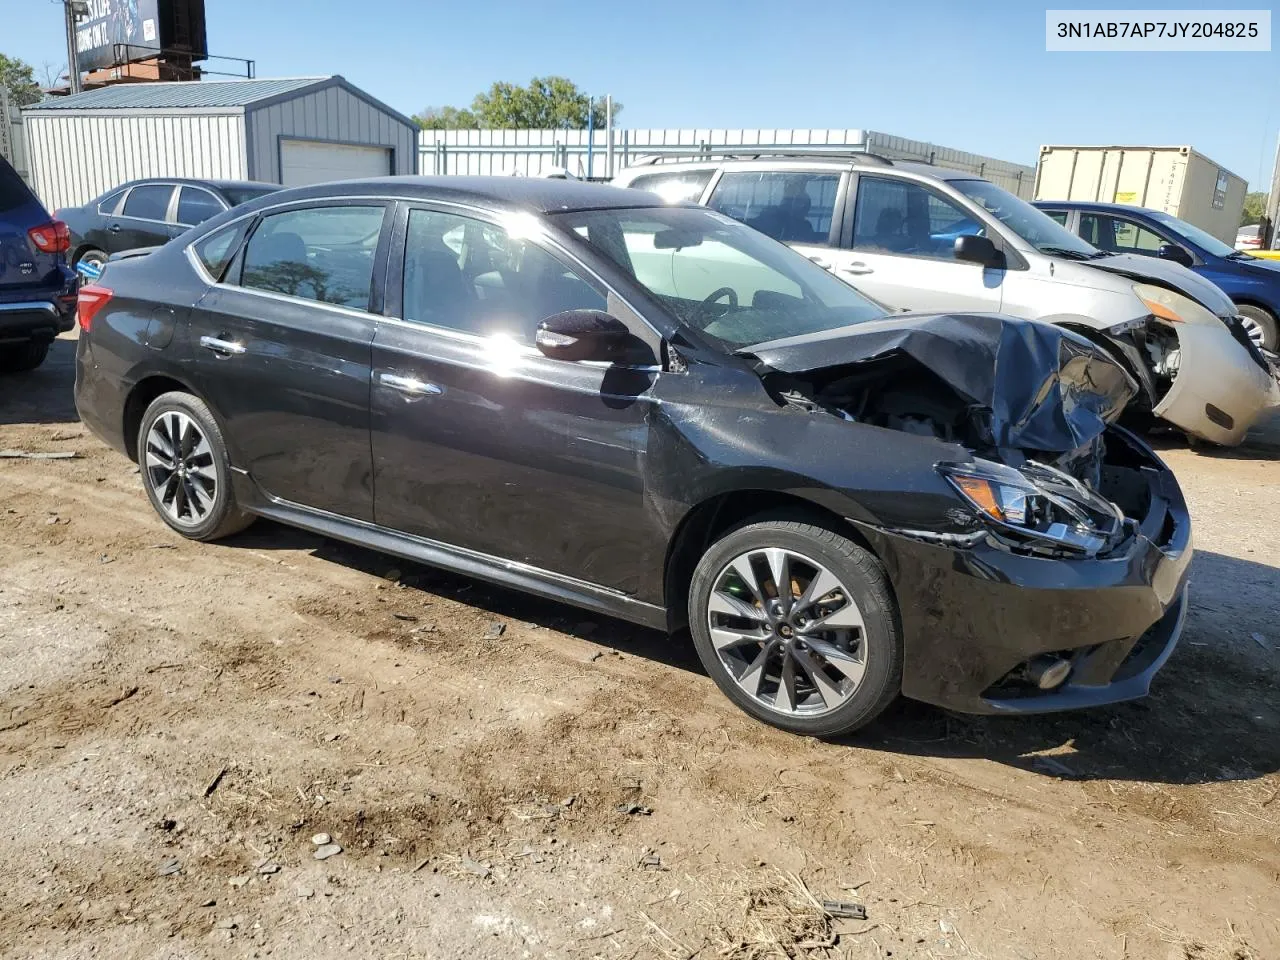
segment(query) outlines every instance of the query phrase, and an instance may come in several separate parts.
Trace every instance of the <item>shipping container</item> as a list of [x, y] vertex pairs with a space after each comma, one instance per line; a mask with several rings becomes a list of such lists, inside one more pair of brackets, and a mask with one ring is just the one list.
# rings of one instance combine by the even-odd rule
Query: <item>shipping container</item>
[[1035, 181], [1035, 199], [1119, 203], [1161, 211], [1191, 223], [1233, 246], [1247, 190], [1247, 181], [1188, 146], [1054, 146], [1041, 146]]
[[917, 161], [969, 172], [985, 178], [1026, 199], [1032, 198], [1035, 168], [930, 143], [862, 129], [790, 129], [766, 128], [744, 129], [614, 129], [611, 136], [608, 130], [505, 130], [501, 129], [423, 130], [421, 137], [421, 168], [424, 173], [485, 175], [498, 174], [544, 175], [562, 169], [579, 178], [606, 179], [641, 158], [660, 154], [684, 156], [722, 156], [728, 148], [776, 152], [799, 148], [842, 148], [879, 154], [892, 159]]

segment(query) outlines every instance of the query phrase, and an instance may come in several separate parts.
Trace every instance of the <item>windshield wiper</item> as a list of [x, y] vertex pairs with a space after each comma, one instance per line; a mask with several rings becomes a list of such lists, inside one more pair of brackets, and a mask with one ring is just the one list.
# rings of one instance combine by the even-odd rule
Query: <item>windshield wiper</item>
[[1048, 245], [1037, 247], [1040, 251], [1047, 254], [1061, 256], [1068, 259], [1079, 260], [1094, 259], [1094, 255], [1074, 249], [1057, 246]]

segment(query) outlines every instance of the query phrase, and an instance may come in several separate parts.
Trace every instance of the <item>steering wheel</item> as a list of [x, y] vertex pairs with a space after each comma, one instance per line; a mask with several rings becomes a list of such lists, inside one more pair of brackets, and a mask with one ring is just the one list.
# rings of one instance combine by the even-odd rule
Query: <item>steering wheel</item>
[[736, 290], [726, 286], [717, 289], [704, 298], [703, 305], [710, 305], [723, 298], [728, 297], [728, 302], [727, 307], [736, 309], [739, 305], [739, 300]]

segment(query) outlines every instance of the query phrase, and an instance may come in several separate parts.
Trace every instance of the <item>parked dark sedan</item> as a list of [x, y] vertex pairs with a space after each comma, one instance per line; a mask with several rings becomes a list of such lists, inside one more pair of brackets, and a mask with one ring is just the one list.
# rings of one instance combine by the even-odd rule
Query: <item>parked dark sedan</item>
[[207, 180], [166, 178], [130, 182], [112, 190], [81, 207], [61, 209], [55, 215], [68, 224], [71, 234], [72, 263], [89, 278], [96, 278], [110, 255], [121, 251], [160, 246], [189, 229], [231, 208], [280, 189], [279, 185], [249, 181]]
[[1108, 253], [1136, 254], [1179, 262], [1219, 287], [1235, 303], [1247, 334], [1258, 347], [1274, 352], [1280, 349], [1280, 263], [1265, 260], [1236, 249], [1188, 222], [1159, 211], [1122, 204], [1067, 201], [1041, 201], [1035, 205], [1093, 245]]
[[900, 693], [965, 711], [1014, 713], [1065, 709], [1143, 696], [1180, 635], [1191, 549], [1189, 516], [1173, 475], [1141, 440], [1113, 424], [1137, 386], [1105, 353], [1063, 328], [988, 315], [892, 315], [785, 245], [705, 208], [665, 205], [653, 194], [571, 182], [463, 177], [346, 182], [288, 190], [223, 214], [152, 254], [112, 262], [80, 295], [76, 403], [86, 425], [137, 463], [157, 514], [180, 535], [203, 541], [227, 536], [261, 516], [673, 632], [687, 625], [709, 675], [746, 712], [791, 732], [835, 736], [866, 724]]
[[0, 156], [0, 374], [35, 369], [45, 360], [52, 340], [60, 333], [72, 329], [75, 321], [77, 278], [66, 262], [69, 239], [66, 225], [53, 219], [9, 163]]

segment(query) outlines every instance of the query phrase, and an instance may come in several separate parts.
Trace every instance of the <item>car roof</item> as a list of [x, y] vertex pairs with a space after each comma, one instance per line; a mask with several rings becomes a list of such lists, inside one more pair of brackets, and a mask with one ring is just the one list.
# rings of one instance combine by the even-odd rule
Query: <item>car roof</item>
[[146, 177], [124, 183], [108, 191], [108, 193], [135, 186], [151, 184], [200, 186], [216, 189], [239, 188], [245, 187], [254, 188], [269, 188], [277, 190], [282, 189], [280, 185], [266, 182], [243, 180], [215, 179], [179, 177]]
[[1096, 201], [1036, 200], [1032, 203], [1038, 207], [1050, 207], [1058, 209], [1089, 210], [1095, 210], [1100, 212], [1113, 211], [1122, 211], [1128, 214], [1146, 214], [1152, 212], [1147, 208], [1137, 205], [1115, 203]]
[[945, 181], [985, 179], [980, 174], [918, 162], [891, 160], [871, 154], [853, 154], [842, 156], [820, 156], [782, 155], [747, 158], [693, 159], [664, 162], [635, 164], [624, 171], [632, 177], [668, 174], [677, 175], [682, 171], [694, 169], [790, 170], [798, 171], [831, 169], [852, 170], [871, 175], [889, 174], [900, 171], [922, 177]]
[[382, 195], [421, 200], [446, 199], [499, 210], [523, 211], [544, 214], [583, 210], [669, 206], [652, 192], [613, 187], [602, 184], [571, 180], [509, 176], [393, 176], [379, 178], [343, 181], [289, 189], [276, 196], [274, 201], [365, 195]]

